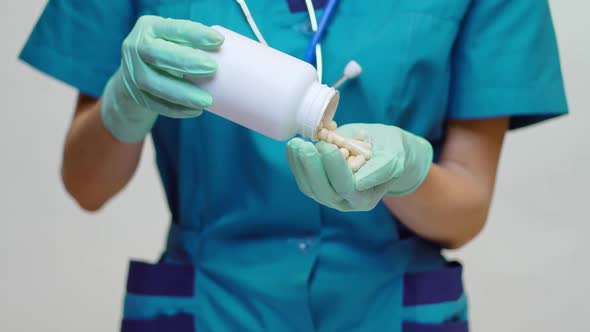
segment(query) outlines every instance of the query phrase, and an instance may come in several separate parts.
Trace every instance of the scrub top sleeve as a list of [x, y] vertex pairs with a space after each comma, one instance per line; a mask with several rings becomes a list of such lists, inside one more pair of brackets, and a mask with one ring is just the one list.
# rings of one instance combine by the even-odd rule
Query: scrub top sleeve
[[549, 5], [546, 0], [474, 0], [461, 24], [461, 29], [453, 50], [451, 91], [448, 114], [448, 119], [472, 119], [511, 116], [510, 128], [514, 129], [542, 121], [568, 112], [555, 33], [553, 26]]
[[98, 98], [102, 95], [103, 88], [108, 80], [120, 65], [122, 42], [131, 30], [135, 21], [133, 5], [134, 1], [110, 0], [50, 0], [20, 54], [19, 58], [39, 70], [78, 89], [82, 93]]

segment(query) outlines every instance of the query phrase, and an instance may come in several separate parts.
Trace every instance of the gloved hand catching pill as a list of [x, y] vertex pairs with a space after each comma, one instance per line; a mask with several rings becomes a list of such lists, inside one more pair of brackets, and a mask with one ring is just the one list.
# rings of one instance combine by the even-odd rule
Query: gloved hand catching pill
[[368, 211], [373, 209], [385, 195], [404, 195], [412, 192], [419, 187], [428, 173], [432, 162], [433, 151], [430, 143], [422, 137], [416, 136], [397, 127], [378, 124], [349, 124], [336, 129], [335, 133], [344, 138], [352, 138], [368, 134], [367, 140], [371, 147], [371, 156], [355, 173], [338, 145], [322, 141], [314, 144], [298, 138], [292, 139], [287, 145], [287, 155], [290, 166], [300, 190], [305, 194], [323, 205], [342, 211]]

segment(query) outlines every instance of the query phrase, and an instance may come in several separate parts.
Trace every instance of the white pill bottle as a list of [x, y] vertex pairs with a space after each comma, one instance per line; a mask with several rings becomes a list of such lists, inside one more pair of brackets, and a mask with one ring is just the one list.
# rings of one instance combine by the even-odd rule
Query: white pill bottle
[[298, 134], [314, 140], [323, 120], [332, 120], [339, 102], [339, 93], [334, 89], [319, 83], [316, 69], [310, 64], [219, 26], [212, 26], [226, 37], [221, 49], [214, 51], [202, 51], [218, 62], [218, 71], [213, 77], [190, 80], [213, 96], [213, 105], [206, 110], [278, 141], [285, 141]]

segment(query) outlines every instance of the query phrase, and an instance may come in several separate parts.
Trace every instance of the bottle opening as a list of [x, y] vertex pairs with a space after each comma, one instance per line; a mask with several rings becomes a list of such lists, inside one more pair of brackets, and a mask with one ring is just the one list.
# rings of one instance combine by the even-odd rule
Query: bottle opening
[[327, 123], [331, 121], [335, 115], [339, 102], [339, 93], [337, 90], [330, 88], [321, 107], [321, 116], [318, 122], [314, 125], [312, 133], [309, 137], [314, 141], [318, 141], [317, 135], [322, 125], [322, 122]]
[[323, 121], [330, 121], [334, 117], [339, 101], [339, 92], [336, 90], [325, 85], [314, 83], [308, 90], [304, 98], [299, 111], [297, 119], [298, 125], [298, 133], [305, 137], [309, 138], [316, 142], [317, 139], [317, 134]]
[[336, 90], [334, 90], [334, 94], [332, 94], [325, 109], [324, 114], [322, 118], [322, 121], [326, 121], [327, 122], [332, 121], [337, 109], [339, 102], [339, 92]]

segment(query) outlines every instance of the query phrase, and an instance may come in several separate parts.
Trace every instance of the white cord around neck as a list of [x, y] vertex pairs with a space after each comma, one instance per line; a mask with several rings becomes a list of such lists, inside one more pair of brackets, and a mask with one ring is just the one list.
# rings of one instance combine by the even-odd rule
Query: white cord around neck
[[248, 23], [259, 42], [267, 46], [268, 46], [268, 44], [264, 38], [257, 25], [251, 13], [245, 0], [236, 0], [238, 4], [239, 4]]
[[[267, 46], [269, 45], [264, 38], [255, 21], [253, 17], [245, 0], [235, 0], [241, 8], [244, 15], [251, 29], [255, 35], [259, 42]], [[320, 82], [322, 82], [323, 74], [323, 57], [322, 53], [321, 44], [318, 43], [315, 48], [316, 60], [316, 68], [318, 76]], [[318, 28], [317, 18], [315, 14], [315, 9], [312, 0], [305, 0], [306, 6], [309, 16], [311, 27], [313, 32], [316, 32]]]

